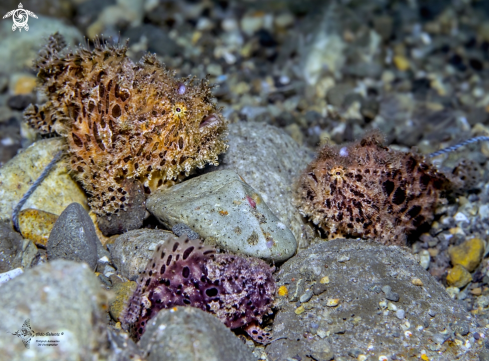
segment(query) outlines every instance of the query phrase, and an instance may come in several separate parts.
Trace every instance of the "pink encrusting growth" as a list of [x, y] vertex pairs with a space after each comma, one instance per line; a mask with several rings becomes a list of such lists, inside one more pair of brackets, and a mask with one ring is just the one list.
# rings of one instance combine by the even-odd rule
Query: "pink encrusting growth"
[[162, 309], [178, 306], [192, 306], [214, 314], [229, 328], [234, 329], [250, 325], [250, 336], [258, 342], [264, 343], [268, 342], [268, 334], [262, 331], [258, 332], [257, 324], [262, 322], [262, 317], [271, 312], [275, 291], [275, 284], [272, 274], [273, 269], [260, 259], [228, 254], [217, 254], [215, 249], [204, 245], [198, 240], [189, 240], [186, 236], [182, 236], [157, 247], [153, 258], [149, 261], [146, 270], [140, 275], [137, 288], [126, 306], [121, 319], [124, 328], [130, 330], [134, 339], [139, 340], [148, 322], [152, 318]]

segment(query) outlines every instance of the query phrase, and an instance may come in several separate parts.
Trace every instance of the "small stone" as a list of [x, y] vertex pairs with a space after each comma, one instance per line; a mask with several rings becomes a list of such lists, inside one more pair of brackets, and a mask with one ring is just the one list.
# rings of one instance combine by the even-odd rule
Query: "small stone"
[[419, 262], [422, 268], [423, 267], [424, 269], [428, 269], [430, 264], [431, 256], [430, 258], [430, 254], [427, 250], [423, 250], [419, 252]]
[[320, 329], [317, 331], [317, 335], [322, 339], [323, 339], [328, 335], [327, 331], [323, 330], [324, 329]]
[[460, 289], [456, 287], [448, 287], [447, 286], [446, 291], [451, 298], [454, 299], [455, 299], [460, 292]]
[[264, 23], [264, 18], [263, 13], [259, 12], [255, 12], [257, 13], [249, 13], [242, 17], [240, 25], [243, 32], [249, 36], [251, 35], [263, 27]]
[[476, 296], [480, 296], [482, 294], [482, 290], [481, 287], [476, 287], [478, 288], [475, 288], [470, 291], [472, 294]]
[[58, 217], [58, 215], [35, 209], [24, 209], [19, 214], [18, 218], [20, 231], [22, 236], [33, 241], [37, 245], [46, 246], [50, 234]]
[[102, 246], [96, 234], [94, 225], [90, 217], [84, 208], [79, 203], [72, 203], [62, 212], [54, 225], [47, 242], [47, 253], [49, 261], [56, 259], [62, 259], [71, 260], [79, 262], [86, 262], [93, 271], [96, 267], [99, 253], [102, 258], [103, 255]]
[[307, 289], [305, 293], [300, 297], [299, 301], [302, 303], [308, 302], [312, 297], [313, 295], [313, 291], [311, 289]]
[[323, 284], [329, 284], [330, 280], [328, 276], [325, 276], [321, 278], [320, 283]]
[[284, 285], [283, 285], [279, 287], [278, 291], [278, 295], [281, 296], [287, 296], [288, 294], [288, 290], [286, 286]]
[[405, 71], [409, 69], [410, 68], [410, 64], [408, 59], [406, 57], [399, 55], [397, 55], [393, 57], [393, 60], [394, 64], [398, 70], [403, 71]]
[[340, 299], [335, 299], [329, 298], [326, 303], [327, 306], [330, 307], [334, 307], [338, 305], [340, 301]]
[[386, 299], [390, 300], [391, 301], [398, 302], [400, 298], [399, 294], [395, 292], [390, 292], [392, 293], [386, 294]]
[[414, 285], [419, 286], [423, 286], [423, 281], [422, 283], [421, 279], [417, 278], [413, 278], [415, 279], [412, 279], [411, 283]]
[[451, 259], [452, 265], [460, 265], [464, 267], [467, 271], [471, 272], [475, 270], [479, 264], [482, 258], [484, 251], [485, 247], [485, 243], [479, 238], [472, 238], [457, 246], [451, 246], [448, 250]]
[[449, 271], [446, 279], [448, 285], [454, 287], [461, 288], [468, 284], [468, 283], [472, 281], [472, 277], [471, 275], [466, 268], [462, 266], [458, 264]]
[[404, 319], [405, 315], [405, 311], [401, 309], [398, 309], [395, 314], [396, 314], [396, 317], [401, 320]]
[[340, 263], [342, 263], [350, 260], [350, 256], [348, 255], [342, 255], [338, 257], [337, 261]]
[[304, 306], [298, 306], [300, 307], [296, 308], [294, 312], [295, 312], [295, 314], [299, 315], [303, 313], [305, 310]]
[[392, 291], [390, 286], [387, 285], [382, 287], [382, 291], [383, 291], [387, 300], [396, 302], [399, 301], [399, 297], [398, 293]]
[[460, 222], [465, 222], [469, 223], [469, 219], [468, 218], [465, 214], [461, 212], [457, 212], [454, 216], [455, 221]]

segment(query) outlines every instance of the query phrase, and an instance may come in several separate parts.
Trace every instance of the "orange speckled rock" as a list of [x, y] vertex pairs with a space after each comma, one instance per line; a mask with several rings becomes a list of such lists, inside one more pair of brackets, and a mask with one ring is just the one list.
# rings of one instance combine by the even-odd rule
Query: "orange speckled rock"
[[20, 231], [23, 237], [32, 240], [37, 245], [46, 246], [49, 235], [55, 223], [59, 216], [45, 211], [34, 209], [24, 209], [19, 214], [19, 225]]
[[41, 52], [35, 64], [42, 90], [47, 94], [49, 100], [41, 105], [29, 105], [24, 114], [29, 124], [42, 133], [56, 133], [66, 138], [69, 146], [71, 172], [91, 196], [89, 202], [91, 209], [99, 216], [112, 214], [130, 207], [131, 199], [122, 181], [133, 178], [143, 184], [145, 193], [150, 193], [162, 186], [169, 186], [189, 175], [197, 167], [202, 168], [207, 163], [217, 165], [218, 155], [227, 149], [224, 139], [227, 126], [212, 98], [211, 88], [205, 79], [195, 84], [191, 78], [177, 79], [157, 60], [156, 55], [147, 55], [135, 64], [126, 55], [127, 46], [118, 45], [109, 46], [96, 41], [95, 49], [90, 50], [83, 46], [73, 51], [62, 51], [65, 46], [63, 38], [55, 33]]

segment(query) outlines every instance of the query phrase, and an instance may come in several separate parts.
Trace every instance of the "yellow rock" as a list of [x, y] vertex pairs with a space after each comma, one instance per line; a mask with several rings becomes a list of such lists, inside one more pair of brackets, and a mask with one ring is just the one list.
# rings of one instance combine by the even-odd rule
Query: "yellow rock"
[[287, 296], [288, 294], [288, 290], [286, 286], [284, 285], [280, 287], [279, 287], [278, 291], [278, 295], [281, 296]]
[[473, 238], [457, 246], [453, 246], [449, 248], [448, 252], [450, 256], [453, 265], [460, 265], [470, 272], [475, 270], [479, 264], [482, 258], [485, 248], [485, 243], [479, 238]]
[[37, 245], [41, 245], [46, 246], [49, 235], [59, 215], [35, 209], [24, 209], [19, 214], [19, 225], [20, 231], [23, 237], [32, 240]]
[[329, 284], [330, 280], [328, 276], [325, 276], [321, 278], [320, 283], [323, 284]]
[[294, 310], [295, 314], [299, 315], [303, 313], [305, 310], [306, 309], [302, 306], [299, 306], [295, 311]]
[[328, 298], [326, 305], [329, 307], [334, 307], [338, 305], [340, 301], [339, 299], [334, 299], [330, 298], [329, 300]]
[[405, 71], [409, 69], [410, 68], [410, 64], [408, 59], [403, 56], [399, 55], [395, 56], [394, 55], [393, 60], [394, 64], [398, 70], [403, 71]]
[[28, 94], [34, 91], [37, 84], [36, 81], [36, 77], [33, 76], [29, 74], [21, 74], [23, 75], [18, 75], [13, 79], [12, 79], [14, 82], [12, 91], [14, 95]]
[[421, 279], [417, 278], [413, 278], [415, 279], [412, 279], [411, 283], [414, 285], [419, 286], [423, 286], [423, 281], [422, 283]]
[[131, 296], [137, 287], [137, 283], [133, 281], [127, 281], [114, 285], [113, 289], [112, 289], [115, 293], [115, 297], [109, 306], [109, 312], [111, 316], [114, 320], [119, 321], [119, 318], [127, 301]]
[[482, 289], [479, 287], [472, 289], [470, 292], [474, 295], [478, 296], [482, 294]]
[[447, 284], [450, 286], [461, 288], [468, 284], [471, 280], [472, 282], [472, 277], [470, 273], [462, 266], [458, 264], [450, 270], [449, 271], [447, 277]]

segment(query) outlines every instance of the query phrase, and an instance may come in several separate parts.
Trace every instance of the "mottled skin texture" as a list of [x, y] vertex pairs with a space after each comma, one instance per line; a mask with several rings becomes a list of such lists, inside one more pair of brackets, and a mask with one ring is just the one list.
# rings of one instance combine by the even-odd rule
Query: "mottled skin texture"
[[227, 254], [216, 254], [214, 249], [203, 245], [199, 240], [190, 240], [184, 235], [157, 247], [154, 256], [150, 261], [138, 280], [138, 287], [126, 306], [121, 318], [123, 326], [131, 331], [132, 336], [137, 340], [141, 337], [149, 320], [155, 316], [159, 310], [176, 306], [192, 306], [214, 314], [227, 326], [232, 329], [248, 326], [250, 336], [258, 342], [266, 343], [269, 335], [257, 326], [263, 316], [271, 312], [275, 291], [275, 284], [272, 274], [272, 268], [262, 260]]
[[405, 244], [407, 234], [413, 231], [423, 224], [432, 220], [434, 209], [440, 198], [441, 192], [449, 186], [449, 181], [421, 156], [417, 154], [396, 151], [382, 145], [382, 136], [378, 133], [372, 133], [360, 141], [346, 147], [326, 145], [320, 150], [316, 160], [311, 163], [300, 178], [297, 199], [301, 213], [320, 226], [328, 238], [349, 237], [358, 237], [372, 239], [385, 244]]
[[136, 65], [126, 55], [127, 46], [118, 45], [110, 46], [97, 42], [93, 51], [81, 46], [74, 51], [62, 51], [65, 45], [61, 36], [55, 33], [41, 51], [33, 67], [37, 70], [41, 88], [50, 100], [41, 105], [30, 105], [25, 112], [26, 121], [43, 134], [56, 133], [66, 138], [69, 146], [71, 171], [91, 196], [89, 202], [93, 211], [99, 215], [109, 215], [127, 207], [129, 203], [127, 192], [122, 183], [124, 179], [133, 179], [143, 184], [145, 193], [150, 193], [162, 186], [169, 186], [187, 176], [196, 167], [202, 168], [206, 163], [217, 164], [218, 155], [227, 149], [225, 142], [226, 124], [212, 100], [211, 88], [205, 79], [193, 86], [193, 79], [177, 79], [152, 55], [146, 55]]

